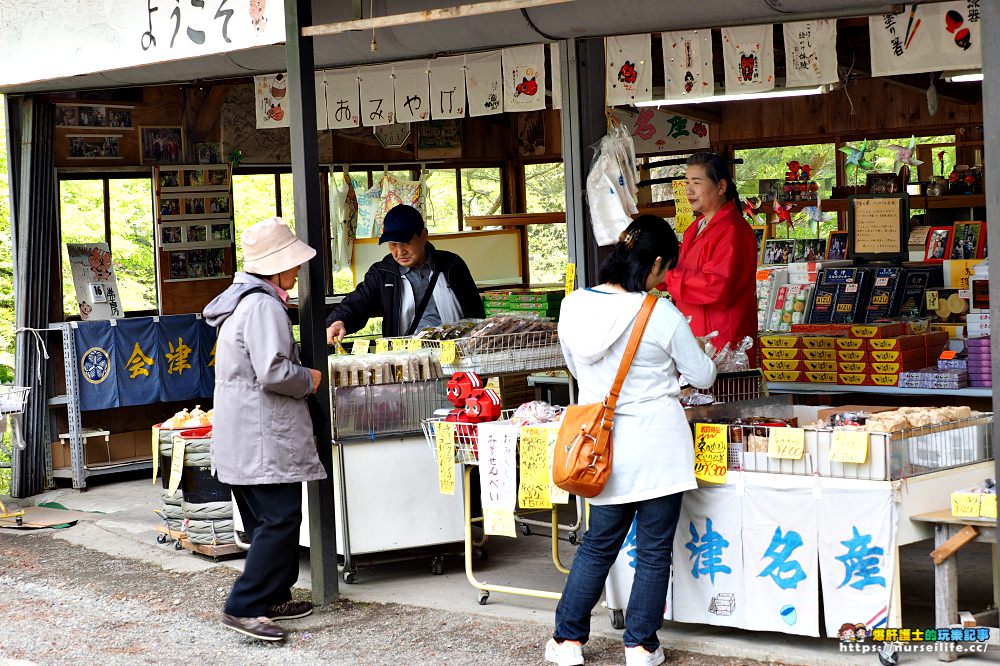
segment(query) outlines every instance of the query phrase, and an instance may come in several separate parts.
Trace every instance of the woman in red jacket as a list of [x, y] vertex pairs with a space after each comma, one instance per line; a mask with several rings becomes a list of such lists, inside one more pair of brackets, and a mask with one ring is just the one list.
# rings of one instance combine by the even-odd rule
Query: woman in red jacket
[[[679, 310], [691, 319], [690, 327], [696, 336], [704, 336], [716, 330], [720, 334], [712, 342], [719, 349], [728, 342], [734, 347], [747, 336], [756, 339], [757, 329], [755, 278], [757, 259], [756, 235], [742, 215], [738, 193], [725, 160], [719, 154], [702, 152], [692, 155], [687, 162], [687, 196], [697, 217], [684, 234], [678, 265], [667, 274], [664, 284]], [[756, 346], [748, 353], [753, 366], [756, 360]]]

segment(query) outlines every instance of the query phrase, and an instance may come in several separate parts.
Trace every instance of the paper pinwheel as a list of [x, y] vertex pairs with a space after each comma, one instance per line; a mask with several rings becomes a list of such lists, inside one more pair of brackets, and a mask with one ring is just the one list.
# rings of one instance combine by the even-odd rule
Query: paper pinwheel
[[761, 205], [761, 200], [758, 198], [747, 197], [744, 199], [743, 210], [744, 216], [754, 225], [759, 224], [756, 214]]
[[785, 223], [786, 227], [789, 231], [793, 225], [791, 210], [794, 206], [791, 204], [782, 204], [776, 197], [773, 204], [773, 210], [777, 218], [777, 223]]
[[864, 159], [866, 153], [868, 149], [866, 138], [858, 149], [849, 145], [840, 148], [839, 151], [847, 155], [845, 167], [848, 172], [853, 171], [856, 183], [859, 169], [870, 169], [874, 167], [874, 164]]
[[896, 156], [893, 167], [895, 171], [899, 171], [904, 165], [914, 167], [922, 164], [922, 161], [918, 160], [913, 156], [915, 151], [916, 146], [915, 137], [912, 135], [908, 146], [902, 146], [894, 144], [888, 144], [887, 147], [895, 152]]

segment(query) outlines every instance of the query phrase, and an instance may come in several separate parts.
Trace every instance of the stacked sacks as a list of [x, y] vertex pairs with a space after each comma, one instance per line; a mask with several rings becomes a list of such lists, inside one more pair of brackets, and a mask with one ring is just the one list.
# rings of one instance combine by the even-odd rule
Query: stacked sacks
[[231, 544], [235, 542], [231, 491], [229, 486], [221, 482], [214, 476], [211, 455], [212, 430], [210, 426], [181, 432], [178, 436], [185, 441], [184, 470], [181, 482], [183, 497], [181, 507], [189, 540], [194, 544], [211, 545]]
[[172, 459], [174, 437], [184, 431], [196, 427], [211, 426], [212, 410], [204, 412], [199, 405], [190, 411], [184, 409], [176, 413], [161, 424], [154, 426], [158, 433], [158, 450], [162, 484], [161, 499], [163, 505], [162, 513], [170, 530], [175, 531], [182, 531], [184, 517], [182, 506], [183, 492], [180, 488], [171, 494], [169, 490], [169, 481]]

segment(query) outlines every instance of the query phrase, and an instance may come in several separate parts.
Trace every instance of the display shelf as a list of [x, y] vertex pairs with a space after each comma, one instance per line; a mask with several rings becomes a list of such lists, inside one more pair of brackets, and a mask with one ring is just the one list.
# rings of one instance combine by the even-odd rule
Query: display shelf
[[786, 382], [768, 382], [768, 390], [772, 393], [829, 394], [838, 393], [863, 393], [893, 395], [926, 395], [988, 398], [992, 396], [992, 389], [973, 387], [954, 390], [942, 389], [931, 389], [867, 386], [849, 386], [845, 385]]
[[[944, 209], [985, 206], [985, 195], [911, 196], [909, 198], [909, 209]], [[824, 212], [848, 212], [850, 205], [850, 198], [822, 199], [820, 206]], [[803, 201], [793, 201], [789, 202], [792, 206], [791, 213], [796, 213], [804, 209], [816, 205], [815, 199]], [[761, 207], [760, 212], [772, 214], [770, 202], [765, 202]]]

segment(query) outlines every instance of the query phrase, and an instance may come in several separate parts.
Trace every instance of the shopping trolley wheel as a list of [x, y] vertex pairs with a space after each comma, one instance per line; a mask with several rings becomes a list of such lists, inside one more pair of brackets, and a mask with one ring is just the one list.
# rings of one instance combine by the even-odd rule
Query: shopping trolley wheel
[[178, 551], [183, 550], [183, 545], [181, 541], [177, 539], [174, 543], [174, 549]]
[[167, 542], [167, 535], [163, 533], [158, 533], [156, 537], [156, 542], [159, 544], [163, 544]]
[[578, 543], [578, 539], [577, 532], [573, 531], [568, 533], [568, 540], [571, 545], [575, 545]]
[[478, 599], [478, 605], [486, 605], [488, 601], [490, 595], [489, 591], [483, 591], [479, 592]]
[[351, 584], [355, 583], [356, 579], [356, 572], [352, 571], [346, 571], [343, 575], [343, 579], [346, 584]]
[[442, 575], [444, 572], [444, 561], [443, 557], [435, 557], [432, 561], [431, 571], [432, 575]]
[[488, 558], [488, 551], [484, 548], [479, 548], [474, 551], [475, 558], [481, 561], [486, 561]]
[[531, 531], [530, 526], [524, 523], [521, 523], [520, 528], [521, 531], [524, 536], [529, 536], [531, 535]]
[[23, 518], [22, 516], [18, 516], [15, 518], [16, 524], [19, 528], [23, 526]]
[[621, 630], [625, 628], [625, 624], [624, 613], [622, 609], [611, 609], [610, 614], [611, 624], [614, 629]]
[[879, 661], [882, 666], [896, 666], [899, 662], [899, 652], [896, 644], [890, 643], [886, 643], [878, 650], [877, 654]]

